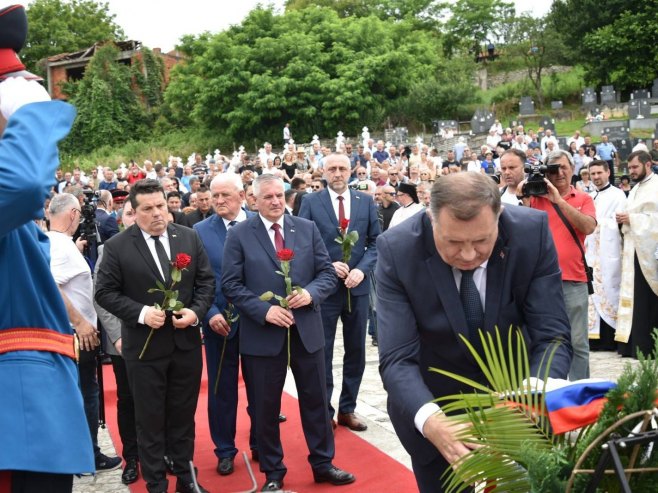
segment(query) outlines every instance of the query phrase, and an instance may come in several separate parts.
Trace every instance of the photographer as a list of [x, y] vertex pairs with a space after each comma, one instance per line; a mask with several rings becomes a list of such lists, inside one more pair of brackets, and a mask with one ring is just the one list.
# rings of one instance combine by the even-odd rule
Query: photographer
[[96, 472], [102, 472], [115, 469], [121, 465], [121, 459], [117, 457], [108, 457], [101, 453], [97, 440], [99, 408], [99, 389], [96, 371], [96, 356], [100, 342], [97, 327], [97, 318], [93, 303], [93, 289], [91, 269], [81, 253], [87, 241], [81, 236], [74, 243], [73, 236], [80, 222], [81, 211], [78, 199], [65, 192], [52, 198], [49, 208], [51, 220], [51, 230], [47, 234], [50, 239], [51, 272], [64, 300], [71, 325], [73, 326], [80, 342], [79, 375], [86, 416], [93, 444]]
[[[597, 224], [595, 206], [590, 195], [578, 190], [570, 184], [574, 169], [573, 157], [567, 151], [557, 150], [547, 155], [547, 166], [534, 166], [528, 179], [521, 183], [523, 204], [548, 213], [549, 226], [556, 248], [562, 276], [563, 293], [571, 328], [571, 340], [573, 348], [573, 357], [569, 374], [571, 380], [589, 378], [589, 351], [587, 314], [588, 310], [588, 274], [584, 256], [584, 241], [586, 236], [594, 232]], [[538, 185], [546, 184], [544, 190]], [[542, 170], [545, 170], [545, 176], [541, 177]]]

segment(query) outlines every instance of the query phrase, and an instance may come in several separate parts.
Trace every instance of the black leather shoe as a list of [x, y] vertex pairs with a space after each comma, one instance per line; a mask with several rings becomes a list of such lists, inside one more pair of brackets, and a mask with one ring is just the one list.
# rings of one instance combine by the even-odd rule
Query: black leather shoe
[[283, 414], [279, 414], [278, 419], [279, 423], [285, 422], [287, 421], [287, 417]]
[[283, 480], [268, 480], [264, 485], [261, 490], [262, 491], [275, 491], [282, 490], [283, 486]]
[[258, 449], [252, 449], [251, 452], [251, 456], [253, 461], [255, 462], [259, 462], [259, 454]]
[[139, 476], [139, 463], [137, 458], [130, 458], [126, 460], [126, 464], [124, 468], [122, 473], [121, 480], [123, 484], [128, 485], [136, 482]]
[[338, 468], [332, 465], [327, 471], [313, 471], [314, 481], [318, 483], [328, 482], [335, 486], [349, 484], [355, 481], [356, 477], [352, 474]]
[[[179, 478], [176, 483], [176, 493], [198, 493], [193, 482], [188, 483], [183, 481]], [[200, 493], [210, 493], [198, 483], [197, 483]]]
[[216, 469], [219, 474], [224, 476], [232, 474], [234, 471], [234, 458], [230, 457], [222, 458], [219, 461]]

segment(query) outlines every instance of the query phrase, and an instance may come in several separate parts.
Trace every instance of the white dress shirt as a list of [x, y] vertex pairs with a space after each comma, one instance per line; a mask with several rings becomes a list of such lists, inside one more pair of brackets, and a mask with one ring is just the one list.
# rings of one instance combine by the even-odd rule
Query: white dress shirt
[[[351, 217], [351, 197], [350, 190], [346, 189], [340, 196], [344, 197], [343, 203], [345, 215], [345, 218], [349, 220]], [[339, 217], [339, 202], [338, 197], [339, 195], [330, 188], [327, 189], [329, 193], [334, 211], [337, 219]]]
[[[276, 247], [274, 237], [275, 239], [275, 233], [272, 227], [274, 223], [267, 219], [260, 213], [259, 216], [265, 227], [269, 237], [276, 253]], [[284, 221], [284, 214], [275, 222], [281, 226], [279, 230], [285, 242]]]

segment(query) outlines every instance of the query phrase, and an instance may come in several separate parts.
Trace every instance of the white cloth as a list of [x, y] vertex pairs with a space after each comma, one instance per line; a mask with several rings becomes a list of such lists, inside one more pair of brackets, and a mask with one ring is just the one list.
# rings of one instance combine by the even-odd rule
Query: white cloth
[[596, 211], [597, 227], [593, 233], [585, 238], [585, 246], [587, 263], [593, 270], [594, 279], [593, 284], [595, 293], [590, 298], [588, 313], [588, 330], [590, 339], [600, 339], [600, 320], [602, 319], [613, 328], [616, 328], [619, 302], [619, 288], [621, 281], [621, 266], [622, 240], [615, 214], [625, 209], [626, 197], [623, 191], [615, 187], [611, 186], [606, 189], [593, 195]]
[[50, 101], [51, 98], [45, 88], [35, 80], [27, 80], [22, 77], [10, 77], [0, 83], [0, 112], [5, 120], [9, 120], [12, 114], [25, 104], [37, 102]]
[[388, 230], [398, 225], [407, 219], [415, 215], [416, 214], [425, 210], [421, 204], [417, 203], [412, 203], [405, 207], [401, 207], [396, 210], [393, 215], [390, 222]]
[[66, 295], [75, 309], [79, 311], [83, 318], [96, 329], [97, 323], [97, 317], [93, 302], [93, 285], [91, 269], [70, 236], [53, 231], [46, 233], [50, 240], [50, 267], [54, 280]]
[[517, 198], [515, 193], [510, 193], [509, 188], [507, 188], [504, 193], [501, 194], [501, 202], [504, 204], [519, 206], [519, 199]]
[[658, 177], [652, 172], [644, 181], [634, 186], [630, 192], [626, 205], [626, 211], [629, 215], [630, 224], [623, 224], [622, 231], [624, 238], [622, 265], [622, 279], [615, 341], [627, 343], [630, 336], [633, 314], [634, 280], [635, 271], [634, 264], [634, 257], [636, 253], [642, 273], [654, 293], [658, 296], [658, 261], [654, 255], [658, 238]]

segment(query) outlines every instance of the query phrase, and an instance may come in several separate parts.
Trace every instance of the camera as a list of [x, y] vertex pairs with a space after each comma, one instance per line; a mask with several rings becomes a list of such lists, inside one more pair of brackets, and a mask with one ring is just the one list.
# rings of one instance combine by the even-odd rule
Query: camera
[[559, 165], [545, 165], [540, 162], [533, 164], [526, 164], [523, 171], [529, 175], [522, 190], [523, 195], [528, 196], [537, 196], [546, 195], [548, 192], [548, 188], [546, 182], [544, 181], [547, 173], [556, 173], [559, 169]]
[[356, 182], [349, 185], [349, 188], [358, 191], [367, 191], [368, 189], [368, 184], [364, 182]]
[[81, 208], [80, 235], [81, 238], [86, 239], [94, 238], [97, 236], [96, 219], [96, 214], [97, 203], [100, 196], [100, 192], [91, 190], [83, 190], [84, 198], [84, 202]]

